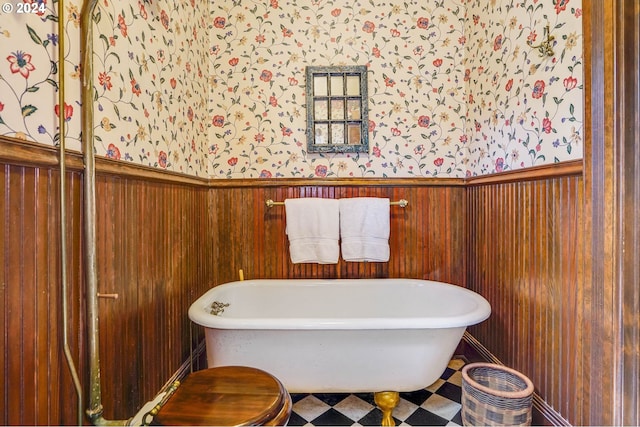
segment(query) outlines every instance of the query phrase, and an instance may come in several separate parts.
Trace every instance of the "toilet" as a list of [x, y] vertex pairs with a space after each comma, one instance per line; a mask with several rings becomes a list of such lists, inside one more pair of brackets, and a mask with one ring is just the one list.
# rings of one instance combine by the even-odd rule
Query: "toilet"
[[158, 412], [153, 421], [154, 425], [205, 425], [209, 426], [278, 425], [286, 425], [291, 413], [292, 404], [290, 395], [279, 380], [272, 375], [259, 369], [243, 366], [223, 366], [206, 369], [189, 374], [175, 392]]

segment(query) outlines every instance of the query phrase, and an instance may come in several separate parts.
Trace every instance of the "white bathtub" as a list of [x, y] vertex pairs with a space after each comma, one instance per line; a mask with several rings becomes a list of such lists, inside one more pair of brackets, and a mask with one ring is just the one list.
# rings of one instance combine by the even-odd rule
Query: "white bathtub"
[[[189, 319], [205, 327], [208, 366], [241, 365], [262, 369], [276, 376], [290, 392], [349, 392], [412, 391], [427, 387], [438, 379], [444, 371], [467, 326], [481, 322], [490, 315], [490, 305], [482, 296], [461, 287], [438, 282], [412, 279], [302, 279], [298, 280], [250, 280], [229, 283], [212, 288], [192, 304], [189, 310]], [[227, 305], [217, 316], [210, 313], [213, 302]]]

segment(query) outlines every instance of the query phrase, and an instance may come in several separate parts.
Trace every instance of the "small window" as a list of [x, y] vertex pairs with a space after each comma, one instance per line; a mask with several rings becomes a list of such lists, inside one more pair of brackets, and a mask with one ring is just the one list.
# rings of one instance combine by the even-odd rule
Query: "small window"
[[367, 66], [307, 66], [306, 71], [307, 140], [308, 152], [368, 152], [368, 107], [367, 84]]

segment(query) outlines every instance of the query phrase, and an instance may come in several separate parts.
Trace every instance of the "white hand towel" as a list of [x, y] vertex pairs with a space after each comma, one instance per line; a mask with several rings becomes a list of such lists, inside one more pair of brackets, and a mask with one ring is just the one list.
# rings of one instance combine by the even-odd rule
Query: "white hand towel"
[[352, 198], [340, 199], [340, 227], [342, 256], [345, 261], [359, 261], [388, 262], [390, 254], [389, 240], [390, 228], [390, 199], [382, 198], [359, 197], [361, 198]]
[[314, 198], [299, 198], [297, 199], [285, 199], [286, 229], [290, 245], [290, 255], [292, 263], [307, 263], [334, 264], [338, 262], [339, 256], [339, 203], [337, 199]]

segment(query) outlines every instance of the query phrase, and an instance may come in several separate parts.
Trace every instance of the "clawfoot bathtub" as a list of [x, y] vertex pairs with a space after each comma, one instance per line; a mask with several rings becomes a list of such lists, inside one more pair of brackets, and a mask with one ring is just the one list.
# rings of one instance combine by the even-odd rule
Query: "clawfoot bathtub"
[[[212, 288], [192, 304], [189, 311], [190, 319], [205, 328], [208, 366], [241, 365], [256, 367], [275, 375], [290, 392], [394, 392], [413, 391], [427, 387], [437, 380], [445, 370], [467, 326], [482, 322], [490, 315], [490, 305], [482, 296], [459, 286], [432, 281], [413, 279], [291, 279], [287, 280], [248, 280], [229, 283]], [[376, 400], [387, 402], [380, 405], [387, 423], [392, 422], [391, 413], [398, 394], [376, 394]]]

